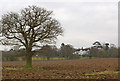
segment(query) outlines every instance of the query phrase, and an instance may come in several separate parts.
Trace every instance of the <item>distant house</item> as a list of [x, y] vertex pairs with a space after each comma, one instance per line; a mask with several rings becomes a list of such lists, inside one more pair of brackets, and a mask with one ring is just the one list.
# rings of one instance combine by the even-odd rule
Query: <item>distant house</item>
[[91, 48], [83, 48], [79, 49], [76, 49], [74, 53], [73, 54], [83, 55], [87, 53], [90, 49]]
[[94, 41], [92, 48], [102, 49], [107, 50], [109, 49], [109, 43], [101, 44], [100, 42], [96, 41], [95, 43]]
[[19, 50], [20, 48], [20, 46], [15, 46], [14, 45], [13, 50]]
[[96, 41], [97, 42], [94, 42], [92, 47], [100, 49], [103, 48], [103, 47], [100, 42]]

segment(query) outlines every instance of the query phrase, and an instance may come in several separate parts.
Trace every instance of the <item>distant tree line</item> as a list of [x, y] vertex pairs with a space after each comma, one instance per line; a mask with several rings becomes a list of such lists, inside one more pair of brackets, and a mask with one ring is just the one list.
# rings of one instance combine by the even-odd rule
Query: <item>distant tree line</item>
[[[105, 50], [102, 48], [103, 49], [92, 48], [91, 49], [88, 53], [89, 54], [85, 54], [84, 56], [95, 57], [99, 57], [106, 58], [107, 56], [107, 58], [111, 57], [115, 58], [118, 57], [118, 48], [109, 48], [109, 50]], [[119, 50], [120, 50], [120, 49], [119, 48]]]
[[106, 44], [101, 44], [101, 43], [97, 41], [93, 43], [93, 48], [92, 46], [89, 52], [88, 50], [88, 54], [85, 54], [85, 56], [94, 57], [99, 57], [106, 58], [113, 57], [114, 58], [119, 57], [118, 54], [119, 53], [118, 50], [120, 50], [120, 48], [117, 48], [114, 44], [104, 43]]
[[[50, 60], [51, 57], [62, 57], [66, 59], [74, 59], [79, 58], [80, 55], [74, 55], [73, 53], [75, 52], [75, 48], [71, 45], [67, 44], [66, 46], [64, 43], [62, 43], [60, 48], [58, 49], [55, 45], [51, 46], [52, 45], [46, 45], [42, 46], [39, 50], [35, 50], [34, 53], [33, 57], [46, 57], [48, 61], [49, 60]], [[23, 49], [19, 50], [15, 50], [5, 51], [2, 52], [3, 57], [3, 61], [15, 61], [20, 60], [17, 58], [21, 57], [23, 61], [24, 59], [25, 61], [24, 52], [25, 54], [25, 50]]]
[[[52, 45], [45, 45], [43, 46], [38, 50], [33, 51], [33, 55], [34, 53], [33, 57], [46, 57], [48, 61], [49, 60], [51, 59], [49, 58], [56, 57], [62, 57], [66, 59], [80, 59], [82, 56], [83, 58], [86, 57], [93, 58], [91, 57], [105, 58], [115, 58], [120, 57], [120, 56], [118, 56], [119, 51], [120, 53], [120, 48], [118, 48], [114, 45], [110, 46], [107, 44], [103, 44], [103, 45], [97, 42], [93, 43], [93, 46], [90, 48], [82, 49], [84, 48], [77, 50], [79, 49], [75, 49], [72, 45], [68, 44], [65, 45], [63, 42], [60, 47], [61, 48], [58, 48], [54, 45], [50, 46]], [[3, 57], [3, 61], [12, 61], [23, 60], [24, 62], [25, 58], [24, 53], [25, 53], [25, 49], [15, 50], [10, 49], [12, 50], [8, 51], [3, 51], [2, 53]], [[74, 52], [79, 51], [81, 50], [86, 51], [86, 53], [84, 54], [78, 54]], [[95, 44], [96, 43], [98, 44]]]
[[10, 51], [2, 51], [2, 61], [19, 61], [21, 58], [21, 60], [25, 60], [24, 53], [25, 55], [25, 50], [23, 49], [19, 50], [15, 50], [11, 49]]
[[42, 56], [47, 57], [47, 61], [48, 59], [49, 61], [50, 57], [62, 57], [68, 59], [72, 59], [79, 58], [79, 55], [76, 55], [72, 54], [76, 51], [75, 50], [73, 46], [68, 44], [66, 45], [63, 43], [62, 43], [60, 48], [59, 49], [55, 46], [46, 45], [42, 47], [38, 52], [37, 50], [37, 53], [34, 54], [38, 56]]

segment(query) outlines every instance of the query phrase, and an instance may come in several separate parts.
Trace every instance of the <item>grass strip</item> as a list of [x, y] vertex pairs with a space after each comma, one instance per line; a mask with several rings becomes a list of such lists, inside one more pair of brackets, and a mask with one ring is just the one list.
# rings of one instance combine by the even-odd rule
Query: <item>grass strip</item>
[[91, 73], [87, 74], [89, 73], [85, 74], [83, 75], [109, 75], [107, 74], [112, 75], [120, 75], [120, 72], [116, 71], [106, 71], [102, 72]]
[[6, 70], [19, 70], [17, 71], [22, 70], [44, 70], [41, 68], [3, 68]]

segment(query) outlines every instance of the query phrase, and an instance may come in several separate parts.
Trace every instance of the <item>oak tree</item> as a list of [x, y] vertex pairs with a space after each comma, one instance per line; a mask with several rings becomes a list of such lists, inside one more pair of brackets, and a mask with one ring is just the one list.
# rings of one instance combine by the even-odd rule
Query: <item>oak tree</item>
[[61, 26], [59, 22], [54, 18], [52, 16], [53, 11], [48, 11], [44, 8], [42, 8], [35, 6], [30, 6], [26, 8], [25, 8], [19, 13], [17, 13], [11, 12], [3, 15], [0, 21], [1, 32], [0, 36], [1, 34], [0, 40], [3, 45], [15, 45], [24, 46], [26, 51], [25, 55], [26, 57], [26, 68], [31, 68], [32, 66], [32, 55], [33, 55], [32, 51], [35, 46], [39, 46], [40, 43], [54, 43], [57, 38], [57, 36], [62, 35], [63, 31]]

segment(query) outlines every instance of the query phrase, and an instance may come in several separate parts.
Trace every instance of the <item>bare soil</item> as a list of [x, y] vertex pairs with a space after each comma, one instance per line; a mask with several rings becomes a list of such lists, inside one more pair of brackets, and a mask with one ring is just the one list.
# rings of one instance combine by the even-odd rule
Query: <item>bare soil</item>
[[118, 75], [113, 74], [91, 75], [84, 75], [86, 74], [99, 72], [110, 71], [118, 71], [118, 59], [116, 58], [100, 58], [98, 59], [86, 59], [72, 60], [50, 61], [35, 61], [33, 62], [33, 66], [34, 68], [38, 68], [40, 70], [9, 70], [4, 68], [24, 68], [25, 64], [25, 62], [15, 61], [3, 62], [2, 68], [3, 66], [2, 73], [2, 78], [5, 79], [118, 79]]

